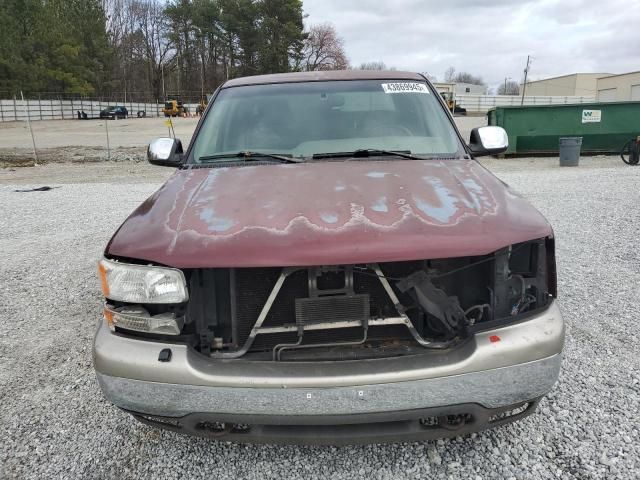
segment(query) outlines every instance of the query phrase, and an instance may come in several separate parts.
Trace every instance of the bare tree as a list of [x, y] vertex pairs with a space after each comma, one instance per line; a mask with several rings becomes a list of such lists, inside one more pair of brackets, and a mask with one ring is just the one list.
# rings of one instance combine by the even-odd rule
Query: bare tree
[[485, 85], [483, 79], [479, 76], [475, 76], [467, 72], [458, 72], [455, 76], [453, 80], [456, 83], [465, 83], [477, 85]]
[[432, 75], [427, 72], [421, 72], [423, 76], [425, 76], [429, 81], [433, 82], [437, 82], [437, 77], [434, 75]]
[[134, 35], [137, 40], [134, 44], [134, 51], [147, 62], [149, 78], [153, 92], [156, 98], [160, 98], [164, 94], [162, 83], [165, 69], [173, 59], [173, 43], [168, 35], [169, 27], [167, 18], [164, 14], [164, 4], [156, 0], [136, 0], [132, 3], [131, 8], [136, 28]]
[[451, 66], [452, 67], [447, 68], [447, 69], [444, 74], [444, 81], [449, 83], [454, 82], [455, 74], [455, 68]]
[[361, 63], [359, 67], [357, 67], [357, 69], [362, 70], [396, 70], [396, 68], [394, 67], [387, 67], [387, 65], [382, 61], [373, 61], [371, 62], [367, 62]]
[[348, 62], [344, 48], [344, 43], [342, 38], [338, 36], [333, 25], [329, 23], [324, 23], [317, 25], [311, 26], [304, 44], [303, 55], [303, 63], [302, 68], [307, 71], [324, 70], [343, 70], [348, 68]]
[[[127, 92], [136, 87], [131, 80], [134, 76], [132, 74], [134, 58], [133, 47], [133, 33], [136, 29], [131, 12], [132, 0], [103, 0], [103, 7], [107, 15], [107, 30], [114, 55], [112, 67], [112, 71], [113, 79], [111, 87], [119, 89], [123, 91], [125, 101], [127, 96]], [[146, 86], [141, 86], [138, 78], [137, 86], [146, 89]]]
[[504, 84], [502, 84], [498, 87], [497, 92], [498, 95], [520, 95], [519, 84], [514, 81], [508, 81]]

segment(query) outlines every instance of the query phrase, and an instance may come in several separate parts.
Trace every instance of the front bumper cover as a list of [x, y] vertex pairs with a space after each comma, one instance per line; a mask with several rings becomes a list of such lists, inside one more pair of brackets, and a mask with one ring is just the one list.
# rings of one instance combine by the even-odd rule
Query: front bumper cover
[[[200, 423], [215, 422], [260, 425], [316, 426], [317, 432], [330, 427], [352, 431], [353, 425], [393, 423], [414, 420], [408, 431], [393, 430], [385, 441], [394, 441], [398, 438], [413, 438], [415, 422], [432, 412], [436, 416], [470, 414], [477, 420], [466, 424], [476, 430], [492, 426], [488, 420], [495, 412], [537, 399], [551, 390], [559, 374], [564, 336], [564, 324], [557, 305], [553, 302], [545, 311], [519, 323], [476, 334], [469, 342], [452, 352], [429, 352], [423, 355], [371, 360], [315, 363], [259, 362], [240, 360], [211, 360], [184, 346], [140, 340], [113, 334], [103, 325], [99, 328], [94, 345], [94, 359], [98, 380], [106, 397], [119, 407], [137, 415], [173, 418], [182, 417], [184, 426], [192, 425], [195, 417]], [[164, 348], [171, 348], [173, 355], [169, 363], [158, 362], [158, 352]], [[272, 434], [256, 435], [270, 441], [281, 441]], [[295, 432], [290, 431], [289, 441], [297, 442]], [[525, 411], [529, 414], [535, 406], [534, 401]], [[239, 439], [256, 440], [245, 435]], [[193, 434], [195, 427], [184, 429]], [[325, 443], [318, 437], [314, 443]], [[352, 441], [340, 436], [347, 444]]]
[[[415, 441], [460, 436], [485, 429], [504, 425], [523, 418], [534, 412], [538, 404], [539, 398], [513, 406], [490, 409], [474, 404], [466, 404], [390, 413], [361, 415], [357, 417], [362, 423], [290, 424], [289, 417], [249, 417], [225, 416], [222, 420], [219, 415], [204, 413], [189, 414], [181, 418], [153, 416], [130, 412], [136, 419], [146, 424], [181, 433], [244, 443], [266, 443], [289, 444], [334, 445], [380, 443]], [[326, 422], [336, 422], [340, 421], [330, 417], [325, 417]]]

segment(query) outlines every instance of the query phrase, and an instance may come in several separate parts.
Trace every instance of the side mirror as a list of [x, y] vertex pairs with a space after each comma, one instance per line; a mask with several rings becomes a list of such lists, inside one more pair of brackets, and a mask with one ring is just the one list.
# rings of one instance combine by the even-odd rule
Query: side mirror
[[505, 152], [508, 147], [508, 137], [506, 132], [502, 127], [492, 126], [487, 126], [483, 127], [475, 128], [471, 131], [469, 147], [472, 153], [475, 157], [482, 156], [499, 154]]
[[147, 152], [147, 160], [152, 164], [161, 166], [178, 167], [183, 164], [183, 148], [180, 140], [171, 138], [156, 138], [149, 144]]

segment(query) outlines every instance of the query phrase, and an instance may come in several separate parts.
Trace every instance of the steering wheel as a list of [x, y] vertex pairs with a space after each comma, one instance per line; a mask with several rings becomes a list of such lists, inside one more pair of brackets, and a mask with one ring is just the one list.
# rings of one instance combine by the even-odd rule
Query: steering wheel
[[398, 124], [390, 124], [386, 125], [376, 125], [371, 127], [367, 132], [374, 135], [383, 136], [393, 136], [392, 132], [398, 133], [400, 137], [401, 136], [414, 136], [413, 132], [405, 126]]

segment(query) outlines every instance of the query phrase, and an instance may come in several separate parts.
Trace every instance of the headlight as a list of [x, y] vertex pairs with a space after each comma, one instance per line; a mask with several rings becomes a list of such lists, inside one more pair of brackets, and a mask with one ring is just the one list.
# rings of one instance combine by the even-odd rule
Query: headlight
[[132, 303], [155, 304], [180, 303], [188, 301], [188, 294], [185, 277], [182, 271], [170, 268], [120, 263], [104, 259], [99, 262], [99, 272], [103, 295], [111, 300]]
[[117, 327], [129, 330], [159, 334], [172, 335], [179, 335], [184, 324], [184, 317], [178, 317], [173, 313], [167, 312], [152, 316], [141, 305], [136, 305], [114, 308], [110, 305], [106, 305], [104, 311], [104, 316], [110, 329], [113, 330]]

